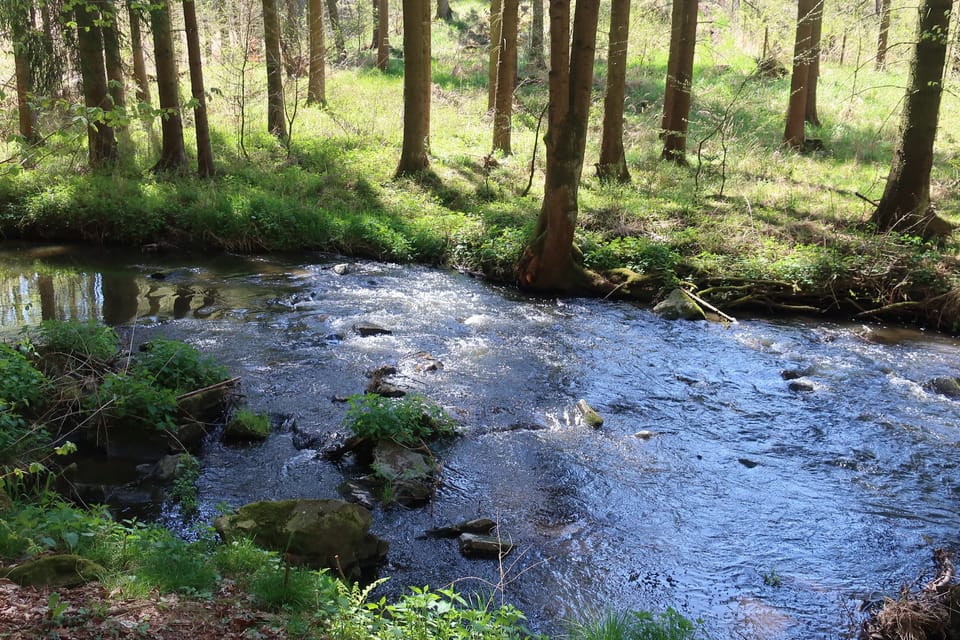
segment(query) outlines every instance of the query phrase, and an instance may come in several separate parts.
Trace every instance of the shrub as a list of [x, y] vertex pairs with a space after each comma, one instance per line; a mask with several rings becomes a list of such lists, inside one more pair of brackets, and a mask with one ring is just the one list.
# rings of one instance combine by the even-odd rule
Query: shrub
[[86, 403], [88, 409], [99, 409], [107, 420], [138, 424], [160, 429], [172, 430], [176, 428], [175, 416], [177, 408], [176, 395], [172, 390], [158, 387], [151, 378], [134, 372], [130, 374], [108, 374], [101, 384], [96, 395], [90, 397]]
[[75, 321], [44, 321], [38, 329], [39, 341], [50, 351], [103, 360], [107, 360], [113, 357], [118, 350], [119, 340], [116, 332], [111, 328], [92, 321], [86, 323]]
[[137, 359], [135, 370], [149, 375], [160, 386], [180, 394], [208, 386], [227, 379], [228, 375], [226, 368], [216, 362], [212, 357], [202, 354], [188, 344], [174, 340], [158, 339], [145, 344], [142, 352]]
[[450, 435], [455, 432], [453, 420], [438, 406], [418, 395], [410, 395], [399, 398], [388, 398], [375, 394], [359, 394], [349, 397], [349, 407], [343, 419], [343, 424], [351, 429], [355, 435], [371, 441], [386, 440], [393, 440], [400, 444], [412, 446], [439, 436]]
[[44, 391], [47, 386], [47, 378], [32, 365], [22, 353], [6, 344], [0, 344], [0, 400], [5, 400], [9, 409], [19, 411], [28, 408], [34, 408], [39, 405]]

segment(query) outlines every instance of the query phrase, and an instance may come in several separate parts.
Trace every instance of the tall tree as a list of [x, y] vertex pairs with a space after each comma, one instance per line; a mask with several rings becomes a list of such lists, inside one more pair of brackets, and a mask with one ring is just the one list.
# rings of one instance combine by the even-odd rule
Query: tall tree
[[453, 12], [450, 6], [449, 0], [437, 0], [437, 9], [436, 18], [450, 23], [453, 19]]
[[508, 155], [512, 153], [511, 144], [511, 126], [513, 99], [516, 82], [518, 22], [519, 0], [502, 0], [501, 27], [501, 36], [497, 67], [496, 91], [494, 109], [493, 149]]
[[106, 71], [108, 79], [108, 90], [115, 107], [126, 107], [124, 75], [120, 45], [120, 38], [116, 8], [113, 0], [97, 0], [100, 9], [101, 19], [101, 30], [103, 39]]
[[28, 143], [33, 144], [38, 138], [36, 127], [36, 114], [30, 103], [33, 91], [33, 81], [29, 55], [29, 45], [30, 19], [25, 3], [12, 2], [0, 12], [0, 26], [9, 28], [11, 36], [14, 61], [18, 111], [19, 135]]
[[588, 283], [588, 272], [575, 260], [573, 242], [578, 214], [578, 194], [584, 155], [593, 78], [599, 0], [577, 0], [571, 42], [570, 21], [571, 0], [550, 0], [550, 56], [548, 129], [546, 135], [546, 173], [543, 202], [536, 226], [518, 264], [518, 281], [521, 287], [537, 290], [576, 290]]
[[623, 142], [623, 111], [625, 96], [625, 88], [630, 12], [630, 0], [612, 0], [611, 11], [606, 86], [600, 156], [597, 166], [598, 177], [602, 180], [612, 180], [625, 183], [630, 181], [630, 175], [627, 167]]
[[284, 13], [282, 21], [280, 45], [284, 71], [288, 77], [298, 77], [300, 73], [301, 61], [300, 62], [299, 19], [298, 4], [297, 0], [283, 0]]
[[546, 68], [546, 63], [544, 55], [544, 19], [543, 0], [532, 0], [532, 5], [529, 47], [529, 64], [536, 69], [541, 70]]
[[183, 12], [188, 54], [188, 61], [191, 83], [191, 93], [195, 104], [194, 111], [198, 166], [198, 176], [203, 177], [210, 177], [214, 172], [214, 165], [210, 133], [207, 115], [202, 65], [200, 39], [194, 0], [183, 0]]
[[283, 141], [287, 136], [284, 101], [282, 66], [280, 46], [280, 24], [277, 6], [277, 0], [262, 0], [264, 31], [264, 42], [267, 79], [267, 121], [268, 131]]
[[875, 59], [875, 66], [876, 70], [884, 70], [886, 63], [886, 58], [890, 25], [891, 0], [879, 0], [879, 7], [878, 11], [880, 20], [877, 51]]
[[139, 3], [135, 0], [127, 0], [128, 16], [134, 75], [136, 86], [136, 97], [138, 102], [151, 103], [148, 78], [143, 47], [141, 28], [141, 17]]
[[488, 54], [488, 110], [494, 109], [496, 96], [496, 86], [497, 70], [499, 58], [499, 51], [501, 40], [502, 10], [502, 0], [491, 0], [490, 19], [489, 29], [490, 35], [490, 40]]
[[153, 171], [180, 171], [186, 167], [187, 163], [184, 145], [182, 118], [179, 100], [179, 77], [171, 23], [169, 3], [164, 1], [151, 6], [150, 14], [154, 43], [154, 52], [157, 74], [157, 84], [160, 109], [163, 111], [161, 118], [161, 129], [162, 141], [160, 158], [153, 167]]
[[939, 109], [943, 90], [943, 80], [952, 0], [921, 0], [917, 33], [913, 55], [908, 74], [907, 88], [902, 110], [898, 140], [895, 149], [891, 168], [883, 195], [871, 219], [880, 233], [892, 230], [931, 238], [947, 236], [952, 230], [952, 226], [937, 216], [930, 204], [930, 177], [933, 161], [933, 149], [938, 126]]
[[[101, 18], [97, 6], [92, 4], [82, 3], [73, 8], [77, 29], [77, 42], [85, 106], [106, 112], [112, 109], [105, 66], [102, 34], [100, 27]], [[102, 167], [115, 161], [118, 156], [118, 148], [113, 128], [102, 118], [98, 123], [92, 120], [88, 126], [88, 162], [91, 167]]]
[[403, 138], [401, 156], [396, 172], [397, 176], [414, 174], [426, 170], [429, 165], [429, 142], [431, 95], [431, 0], [403, 0], [402, 7], [404, 63], [404, 95]]
[[387, 71], [389, 64], [389, 55], [390, 51], [389, 42], [389, 5], [388, 0], [378, 0], [377, 13], [377, 20], [378, 24], [376, 37], [377, 43], [377, 67], [382, 71]]
[[327, 13], [334, 39], [334, 46], [338, 61], [342, 61], [346, 59], [346, 53], [344, 33], [341, 24], [337, 2], [337, 0], [326, 0]]
[[818, 0], [798, 0], [798, 14], [796, 26], [791, 87], [783, 141], [783, 145], [799, 150], [803, 148], [805, 140], [805, 125], [807, 109], [807, 95], [810, 71], [810, 55], [812, 40], [812, 16]]
[[820, 70], [821, 44], [824, 0], [816, 0], [811, 15], [808, 78], [807, 83], [805, 121], [815, 126], [820, 126], [821, 124], [818, 114], [817, 101]]
[[308, 0], [309, 36], [309, 48], [310, 54], [308, 84], [307, 104], [316, 104], [322, 106], [326, 106], [325, 81], [325, 33], [323, 21], [323, 0]]
[[673, 7], [670, 50], [664, 100], [664, 112], [661, 124], [664, 138], [663, 159], [685, 164], [686, 141], [691, 99], [698, 13], [698, 0], [673, 0]]

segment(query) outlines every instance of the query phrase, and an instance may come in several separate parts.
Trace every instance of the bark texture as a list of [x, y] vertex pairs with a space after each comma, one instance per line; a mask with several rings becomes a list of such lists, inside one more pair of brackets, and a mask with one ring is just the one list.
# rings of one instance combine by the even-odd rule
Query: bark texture
[[820, 71], [821, 43], [824, 0], [815, 0], [815, 4], [811, 13], [810, 42], [808, 55], [809, 59], [805, 114], [805, 121], [817, 127], [821, 125], [818, 113], [817, 102]]
[[326, 105], [325, 81], [325, 32], [323, 20], [323, 0], [308, 0], [309, 44], [310, 54], [308, 84], [307, 104]]
[[183, 0], [183, 6], [184, 22], [187, 44], [192, 97], [196, 103], [194, 110], [198, 166], [198, 176], [203, 177], [208, 177], [214, 174], [214, 162], [206, 106], [200, 41], [195, 4], [194, 0]]
[[879, 9], [879, 16], [880, 20], [877, 51], [875, 59], [875, 66], [876, 70], [883, 70], [886, 65], [886, 57], [888, 45], [888, 38], [890, 26], [890, 20], [891, 0], [880, 0]]
[[157, 74], [159, 105], [164, 112], [161, 118], [161, 127], [162, 141], [160, 158], [152, 169], [155, 171], [181, 171], [187, 164], [184, 145], [183, 130], [179, 99], [178, 69], [168, 3], [164, 2], [151, 8], [151, 18]]
[[112, 0], [98, 0], [98, 4], [102, 18], [101, 30], [103, 38], [105, 64], [108, 81], [108, 91], [115, 107], [125, 107], [126, 103], [125, 94], [125, 85], [120, 45], [119, 26], [118, 28], [116, 9]]
[[546, 68], [546, 61], [544, 55], [544, 13], [543, 4], [544, 0], [532, 0], [531, 28], [529, 48], [529, 62], [535, 69], [542, 70]]
[[[99, 12], [94, 5], [77, 5], [74, 13], [77, 26], [77, 41], [85, 107], [98, 108], [106, 112], [112, 108], [111, 100], [109, 96], [101, 30], [97, 23], [100, 19]], [[92, 167], [97, 168], [110, 164], [118, 158], [118, 148], [113, 128], [105, 122], [92, 122], [87, 126], [88, 138], [88, 164]]]
[[511, 123], [514, 91], [516, 83], [518, 21], [519, 0], [502, 0], [501, 39], [499, 49], [494, 110], [493, 149], [508, 155], [512, 153], [511, 144]]
[[492, 110], [495, 107], [497, 70], [499, 57], [499, 52], [502, 36], [502, 0], [491, 0], [490, 27], [490, 40], [488, 54], [488, 110]]
[[661, 158], [683, 164], [685, 163], [686, 144], [691, 98], [699, 0], [674, 0], [670, 52], [670, 57], [676, 61], [668, 61], [668, 74], [665, 93], [662, 126], [664, 138], [664, 147]]
[[612, 0], [606, 87], [600, 156], [597, 166], [597, 174], [600, 179], [625, 183], [630, 181], [630, 176], [627, 166], [623, 141], [623, 119], [630, 12], [630, 0]]
[[132, 58], [134, 75], [136, 86], [136, 98], [138, 102], [147, 103], [151, 102], [148, 78], [146, 66], [141, 28], [141, 18], [140, 11], [133, 0], [128, 0], [127, 4]]
[[281, 31], [278, 11], [277, 0], [262, 0], [264, 31], [264, 42], [267, 79], [267, 121], [268, 131], [283, 141], [287, 135], [284, 102], [282, 57], [280, 47]]
[[327, 13], [334, 39], [334, 47], [336, 51], [338, 61], [342, 61], [346, 59], [345, 39], [339, 15], [337, 0], [326, 0]]
[[437, 0], [437, 9], [436, 18], [450, 23], [453, 19], [453, 12], [450, 6], [449, 0]]
[[389, 64], [390, 45], [389, 44], [389, 0], [378, 0], [377, 17], [378, 15], [378, 25], [376, 37], [377, 43], [377, 67], [382, 71], [387, 71]]
[[429, 165], [429, 138], [431, 95], [431, 4], [429, 0], [403, 0], [404, 96], [403, 140], [400, 160], [396, 172], [397, 176], [415, 174], [426, 170]]
[[813, 10], [819, 0], [798, 0], [798, 15], [797, 19], [790, 94], [783, 141], [784, 146], [799, 150], [803, 149], [805, 138], [805, 127], [807, 104], [807, 93], [810, 69], [810, 54]]

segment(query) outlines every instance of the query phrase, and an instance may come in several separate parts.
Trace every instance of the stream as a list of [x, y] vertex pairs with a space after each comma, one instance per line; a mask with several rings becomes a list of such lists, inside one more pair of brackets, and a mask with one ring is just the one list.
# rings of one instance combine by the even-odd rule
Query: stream
[[[435, 500], [422, 509], [375, 508], [373, 531], [391, 544], [378, 595], [395, 593], [409, 585], [454, 586], [462, 592], [491, 592], [524, 611], [533, 630], [559, 635], [564, 620], [606, 608], [662, 610], [670, 606], [690, 618], [701, 618], [712, 638], [800, 639], [849, 637], [861, 615], [857, 608], [931, 572], [934, 547], [960, 548], [960, 403], [929, 390], [925, 383], [938, 376], [960, 376], [956, 339], [920, 331], [801, 319], [743, 319], [737, 324], [669, 322], [634, 304], [586, 299], [536, 299], [452, 271], [316, 256], [167, 255], [4, 243], [0, 247], [0, 337], [47, 319], [98, 319], [116, 326], [135, 343], [157, 336], [182, 339], [215, 356], [241, 381], [249, 408], [295, 418], [299, 432], [322, 436], [337, 429], [346, 407], [332, 398], [363, 392], [370, 369], [393, 363], [400, 371], [390, 382], [439, 403], [457, 420], [464, 435], [438, 448], [443, 472]], [[199, 490], [203, 517], [211, 521], [222, 502], [234, 508], [258, 499], [333, 497], [351, 469], [318, 459], [314, 449], [296, 449], [292, 432], [282, 430], [256, 446], [228, 446], [212, 440], [204, 448]], [[478, 516], [496, 519], [501, 535], [519, 545], [503, 562], [462, 558], [454, 540], [420, 539], [425, 530]], [[572, 407], [583, 398], [606, 419], [600, 430], [577, 424]], [[360, 321], [386, 326], [393, 334], [362, 337], [352, 329]], [[421, 366], [426, 354], [444, 364], [435, 371]], [[350, 270], [341, 276], [331, 267], [346, 262]]]

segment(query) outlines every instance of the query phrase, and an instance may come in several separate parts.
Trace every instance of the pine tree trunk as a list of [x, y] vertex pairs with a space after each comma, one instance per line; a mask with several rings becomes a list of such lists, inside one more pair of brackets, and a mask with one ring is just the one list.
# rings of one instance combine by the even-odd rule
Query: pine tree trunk
[[518, 19], [519, 0], [502, 0], [500, 55], [498, 59], [494, 113], [493, 148], [507, 155], [511, 155], [511, 123], [514, 91], [516, 84]]
[[387, 71], [389, 66], [389, 56], [390, 52], [389, 39], [389, 0], [378, 0], [378, 9], [377, 14], [378, 18], [377, 39], [377, 67], [382, 71]]
[[103, 19], [101, 29], [103, 39], [106, 71], [109, 84], [108, 91], [115, 107], [125, 108], [125, 87], [116, 10], [113, 0], [98, 0], [98, 5]]
[[536, 69], [541, 70], [546, 68], [546, 63], [544, 55], [544, 15], [543, 4], [544, 0], [532, 0], [532, 10], [529, 61], [530, 65]]
[[875, 61], [875, 68], [879, 71], [884, 69], [886, 64], [886, 57], [888, 45], [888, 39], [890, 24], [890, 20], [891, 0], [881, 0], [880, 4], [879, 15], [880, 20], [877, 51]]
[[177, 63], [172, 30], [169, 5], [164, 2], [151, 8], [151, 24], [153, 32], [159, 102], [159, 106], [164, 112], [161, 118], [161, 127], [162, 141], [160, 158], [154, 166], [152, 171], [181, 171], [187, 164], [184, 143], [182, 120], [179, 101], [179, 83]]
[[488, 55], [488, 110], [492, 110], [495, 106], [496, 92], [496, 80], [502, 33], [502, 0], [491, 0], [490, 27], [490, 39]]
[[323, 21], [323, 0], [308, 0], [310, 55], [307, 104], [314, 104], [326, 107], [325, 84], [325, 33]]
[[[698, 0], [675, 0], [675, 8], [680, 5], [679, 32], [679, 41], [675, 47], [671, 42], [671, 54], [675, 53], [677, 59], [672, 76], [668, 76], [665, 99], [665, 109], [663, 126], [664, 134], [664, 147], [661, 158], [685, 165], [686, 141], [691, 100], [698, 12]], [[671, 110], [666, 111], [667, 104]]]
[[572, 46], [568, 47], [570, 40], [570, 0], [550, 0], [550, 20], [551, 62], [549, 78], [549, 112], [546, 139], [546, 176], [543, 202], [536, 227], [518, 265], [518, 283], [525, 288], [539, 290], [574, 290], [583, 286], [586, 272], [574, 260], [573, 240], [578, 216], [578, 195], [585, 147], [593, 77], [599, 0], [578, 0], [575, 11]]
[[[108, 112], [112, 107], [109, 95], [101, 31], [97, 24], [101, 18], [93, 5], [78, 5], [74, 11], [77, 28], [76, 34], [85, 105], [89, 108], [99, 108]], [[118, 156], [118, 148], [113, 128], [105, 122], [91, 122], [87, 129], [88, 135], [88, 164], [94, 168], [102, 167], [115, 162]]]
[[606, 86], [600, 156], [597, 166], [597, 174], [600, 179], [625, 183], [630, 181], [630, 176], [627, 166], [623, 141], [623, 117], [630, 14], [630, 0], [612, 0], [611, 11]]
[[938, 125], [939, 110], [943, 88], [943, 80], [950, 15], [952, 0], [922, 0], [920, 10], [920, 16], [913, 58], [909, 70], [906, 94], [902, 111], [899, 136], [884, 193], [871, 219], [880, 233], [892, 230], [930, 238], [947, 236], [953, 228], [936, 216], [930, 205], [930, 177], [933, 161], [933, 151]]
[[402, 0], [404, 64], [404, 95], [403, 140], [400, 160], [396, 172], [397, 176], [415, 174], [426, 170], [429, 165], [429, 141], [431, 94], [431, 5], [430, 0]]
[[798, 0], [798, 16], [797, 20], [790, 94], [783, 144], [788, 147], [799, 150], [803, 150], [805, 138], [805, 125], [807, 105], [807, 92], [809, 79], [810, 51], [812, 24], [811, 15], [816, 4], [820, 0]]
[[809, 62], [807, 84], [805, 116], [805, 121], [819, 128], [821, 124], [818, 114], [817, 101], [820, 70], [821, 45], [823, 10], [824, 0], [815, 0], [815, 5], [811, 14], [811, 22], [810, 43], [808, 55]]
[[337, 56], [337, 60], [342, 62], [347, 56], [345, 46], [345, 41], [336, 0], [326, 0], [327, 13], [334, 38], [334, 45]]
[[265, 58], [267, 75], [267, 121], [268, 131], [282, 141], [287, 136], [285, 115], [282, 62], [280, 48], [280, 24], [277, 7], [277, 0], [262, 0], [263, 13]]
[[198, 175], [203, 178], [212, 176], [214, 172], [214, 165], [211, 141], [205, 99], [205, 91], [203, 77], [200, 41], [194, 0], [183, 0], [184, 25], [186, 34], [192, 97], [196, 103], [194, 110], [198, 166]]
[[136, 86], [136, 98], [138, 102], [150, 104], [151, 100], [141, 32], [141, 21], [140, 10], [135, 5], [135, 0], [127, 0], [127, 4], [130, 30], [130, 38], [133, 61], [133, 67]]

